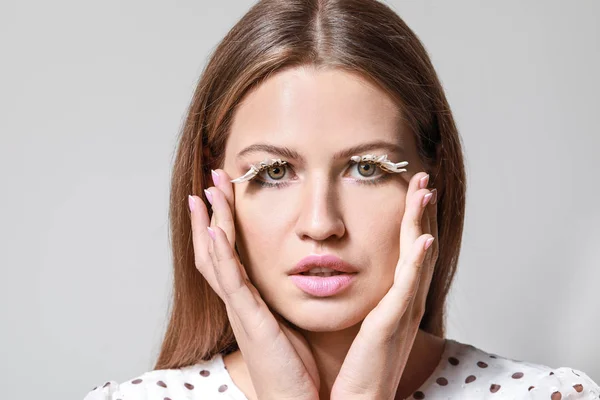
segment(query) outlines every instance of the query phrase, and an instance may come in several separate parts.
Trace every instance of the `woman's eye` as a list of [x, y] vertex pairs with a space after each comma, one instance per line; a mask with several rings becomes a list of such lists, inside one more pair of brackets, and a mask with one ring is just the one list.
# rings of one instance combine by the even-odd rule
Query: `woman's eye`
[[364, 163], [358, 163], [358, 170], [361, 175], [366, 177], [370, 177], [371, 176], [375, 173], [376, 167], [374, 164]]
[[377, 165], [371, 163], [361, 162], [359, 163], [354, 163], [351, 167], [357, 166], [356, 170], [358, 171], [359, 176], [354, 176], [360, 179], [360, 177], [362, 177], [369, 178], [374, 176], [379, 168], [378, 167]]
[[283, 179], [290, 174], [288, 165], [286, 164], [284, 165], [280, 165], [274, 166], [267, 168], [260, 172], [257, 176], [258, 179], [253, 180], [253, 182], [259, 184], [263, 187], [280, 187], [288, 183], [289, 178], [287, 179]]
[[285, 166], [277, 166], [275, 167], [271, 167], [266, 170], [268, 175], [271, 179], [278, 180], [282, 179], [285, 174]]

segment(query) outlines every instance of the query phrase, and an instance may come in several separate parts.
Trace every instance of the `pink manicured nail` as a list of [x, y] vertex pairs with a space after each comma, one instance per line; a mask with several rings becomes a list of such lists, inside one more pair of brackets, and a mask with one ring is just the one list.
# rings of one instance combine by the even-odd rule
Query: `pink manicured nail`
[[207, 227], [207, 228], [209, 235], [213, 241], [217, 238], [216, 237], [214, 230], [210, 227]]
[[433, 195], [433, 193], [429, 193], [425, 195], [422, 202], [423, 207], [425, 207], [426, 206]]
[[217, 172], [211, 169], [211, 174], [214, 185], [215, 186], [217, 186], [219, 184], [219, 180], [220, 180], [219, 176]]
[[429, 180], [429, 174], [427, 174], [427, 175], [419, 180], [419, 188], [422, 189], [426, 188]]
[[433, 237], [426, 240], [424, 247], [425, 251], [426, 250], [430, 247], [434, 240], [434, 238]]
[[190, 211], [191, 212], [193, 212], [195, 209], [195, 199], [190, 195], [188, 195], [188, 200]]
[[433, 197], [431, 201], [431, 204], [436, 204], [437, 202], [437, 189], [432, 189]]
[[204, 189], [205, 194], [207, 198], [207, 199], [211, 205], [213, 204], [213, 200], [212, 195], [207, 189]]

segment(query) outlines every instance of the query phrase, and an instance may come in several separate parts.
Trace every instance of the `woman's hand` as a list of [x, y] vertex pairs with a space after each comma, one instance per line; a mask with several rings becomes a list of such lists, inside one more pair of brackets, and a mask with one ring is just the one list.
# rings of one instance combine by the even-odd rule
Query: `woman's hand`
[[430, 192], [427, 188], [427, 181], [420, 185], [420, 179], [426, 177], [427, 173], [418, 173], [411, 179], [406, 198], [406, 206], [401, 226], [400, 241], [400, 258], [396, 267], [393, 285], [388, 292], [364, 320], [359, 331], [348, 352], [332, 388], [331, 399], [338, 400], [359, 399], [394, 399], [403, 372], [410, 354], [425, 308], [425, 303], [438, 254], [437, 240], [434, 240], [430, 248], [424, 248], [428, 239], [437, 238], [437, 206], [434, 192], [429, 199], [430, 206], [421, 204]]
[[[311, 400], [317, 399], [320, 385], [319, 376], [315, 361], [308, 345], [300, 333], [289, 327], [281, 317], [271, 312], [249, 279], [235, 252], [234, 193], [230, 178], [225, 171], [220, 169], [212, 176], [216, 186], [207, 189], [207, 197], [212, 206], [213, 214], [210, 221], [203, 201], [198, 196], [190, 196], [191, 223], [196, 267], [225, 304], [229, 320], [237, 342], [249, 371], [257, 399], [278, 399]], [[210, 239], [213, 231], [214, 239]]]

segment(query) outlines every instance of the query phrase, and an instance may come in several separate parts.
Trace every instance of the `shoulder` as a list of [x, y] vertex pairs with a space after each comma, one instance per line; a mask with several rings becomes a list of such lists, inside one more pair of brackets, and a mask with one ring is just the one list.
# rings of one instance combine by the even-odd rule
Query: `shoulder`
[[85, 396], [84, 400], [142, 400], [190, 398], [216, 399], [231, 400], [245, 400], [246, 398], [240, 390], [234, 384], [226, 370], [221, 354], [217, 354], [210, 360], [186, 367], [175, 369], [167, 369], [150, 371], [121, 383], [112, 380], [104, 382], [93, 389]]
[[439, 365], [427, 382], [420, 388], [416, 398], [436, 398], [440, 396], [455, 396], [459, 398], [487, 398], [495, 393], [498, 397], [526, 400], [541, 399], [549, 400], [572, 399], [600, 399], [600, 386], [583, 372], [569, 367], [554, 368], [549, 366], [513, 359], [485, 351], [479, 348], [447, 338], [446, 347]]
[[557, 368], [551, 368], [538, 374], [536, 379], [528, 389], [528, 395], [521, 398], [523, 399], [549, 399], [553, 400], [568, 399], [600, 399], [600, 386], [582, 371], [568, 367], [559, 367]]

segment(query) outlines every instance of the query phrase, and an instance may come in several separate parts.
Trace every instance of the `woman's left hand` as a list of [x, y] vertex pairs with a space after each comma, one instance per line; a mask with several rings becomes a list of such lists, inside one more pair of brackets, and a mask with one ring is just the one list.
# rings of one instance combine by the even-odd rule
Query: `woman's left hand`
[[406, 201], [405, 213], [402, 219], [400, 237], [400, 256], [395, 270], [394, 281], [390, 289], [378, 304], [365, 318], [358, 333], [347, 354], [332, 388], [331, 399], [394, 399], [402, 375], [409, 357], [425, 308], [425, 303], [438, 254], [438, 241], [434, 240], [429, 249], [425, 249], [426, 240], [433, 238], [438, 239], [436, 193], [430, 198], [429, 205], [422, 205], [425, 196], [431, 192], [427, 188], [427, 182], [420, 187], [420, 179], [426, 177], [427, 173], [418, 173], [410, 180]]

